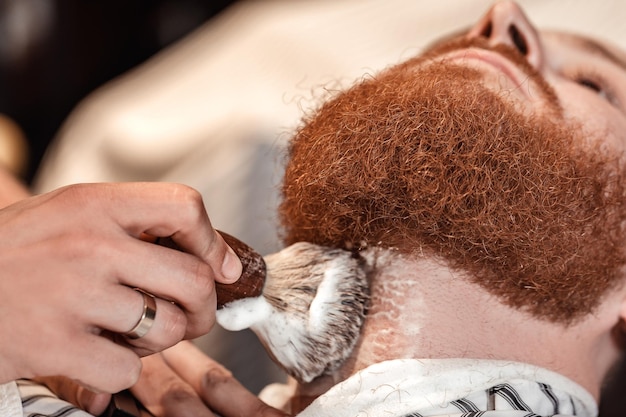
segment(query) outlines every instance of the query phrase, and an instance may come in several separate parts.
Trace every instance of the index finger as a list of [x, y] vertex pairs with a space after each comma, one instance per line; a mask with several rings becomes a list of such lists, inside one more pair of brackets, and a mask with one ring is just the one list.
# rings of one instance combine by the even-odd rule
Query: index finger
[[214, 417], [213, 413], [203, 402], [194, 390], [173, 371], [165, 362], [159, 353], [142, 359], [144, 365], [138, 383], [130, 389], [134, 396], [140, 401], [142, 405], [154, 415], [160, 417], [177, 416]]
[[241, 274], [242, 268], [241, 262], [234, 252], [212, 226], [204, 205], [201, 194], [192, 188], [181, 184], [163, 183], [120, 183], [118, 184], [103, 184], [104, 190], [108, 195], [111, 203], [107, 208], [108, 215], [112, 218], [127, 232], [137, 237], [143, 233], [161, 237], [171, 237], [182, 250], [198, 257], [210, 265], [218, 282], [231, 283], [237, 280]]
[[[161, 353], [168, 365], [184, 380], [192, 387], [209, 407], [223, 416], [244, 416], [285, 417], [289, 414], [287, 414], [264, 403], [255, 395], [248, 390], [224, 367], [207, 356], [189, 341], [183, 341]], [[238, 401], [232, 401], [235, 397]]]

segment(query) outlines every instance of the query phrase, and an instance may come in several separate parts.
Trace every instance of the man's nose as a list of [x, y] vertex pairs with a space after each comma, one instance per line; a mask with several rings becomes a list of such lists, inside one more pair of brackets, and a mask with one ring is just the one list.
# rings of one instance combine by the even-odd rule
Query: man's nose
[[466, 36], [469, 38], [482, 37], [487, 38], [490, 45], [505, 44], [513, 47], [517, 49], [535, 69], [539, 70], [543, 63], [542, 49], [539, 35], [522, 10], [514, 1], [503, 1], [495, 4], [479, 22], [470, 29]]

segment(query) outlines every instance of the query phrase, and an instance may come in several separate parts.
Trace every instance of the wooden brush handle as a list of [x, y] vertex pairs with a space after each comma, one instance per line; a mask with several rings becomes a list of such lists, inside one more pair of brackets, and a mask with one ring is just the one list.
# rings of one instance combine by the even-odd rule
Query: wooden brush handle
[[[228, 303], [240, 299], [261, 296], [266, 276], [266, 266], [262, 256], [249, 246], [238, 239], [222, 231], [218, 231], [225, 241], [234, 251], [240, 259], [243, 267], [242, 274], [238, 281], [232, 284], [224, 284], [216, 282], [217, 306], [218, 310]], [[171, 238], [157, 238], [156, 244], [178, 250], [181, 250]]]
[[242, 274], [238, 281], [232, 284], [224, 284], [216, 282], [217, 300], [217, 307], [218, 309], [229, 302], [243, 298], [256, 297], [261, 296], [266, 277], [266, 265], [262, 256], [249, 246], [238, 239], [228, 234], [218, 230], [218, 231], [225, 241], [235, 252], [240, 259], [243, 267]]

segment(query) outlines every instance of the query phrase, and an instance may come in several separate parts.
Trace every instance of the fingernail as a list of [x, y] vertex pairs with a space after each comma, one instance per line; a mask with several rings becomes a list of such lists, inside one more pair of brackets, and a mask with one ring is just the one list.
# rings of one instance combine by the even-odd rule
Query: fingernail
[[242, 271], [242, 265], [240, 260], [233, 250], [229, 246], [225, 255], [222, 266], [222, 273], [225, 278], [233, 282], [239, 279], [241, 275]]

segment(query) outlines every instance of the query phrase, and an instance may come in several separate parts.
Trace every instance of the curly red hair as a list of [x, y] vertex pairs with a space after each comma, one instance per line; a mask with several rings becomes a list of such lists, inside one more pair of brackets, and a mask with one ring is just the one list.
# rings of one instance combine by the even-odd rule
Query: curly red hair
[[401, 65], [364, 80], [325, 103], [313, 116], [308, 118], [290, 143], [279, 212], [287, 245], [301, 240], [334, 247], [357, 248], [375, 245], [413, 254], [425, 254], [445, 260], [452, 268], [469, 272], [475, 281], [512, 306], [553, 321], [569, 323], [594, 310], [605, 293], [622, 279], [624, 260], [624, 179], [616, 159], [584, 144], [591, 142], [556, 112], [548, 117], [520, 114], [505, 97], [481, 86], [479, 73], [443, 62], [424, 65], [422, 60]]

